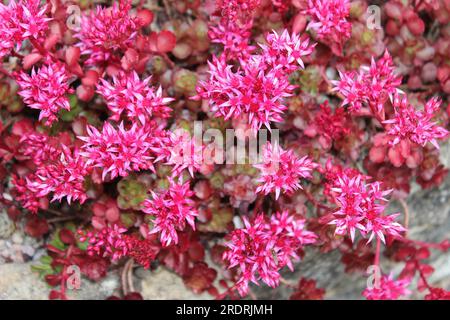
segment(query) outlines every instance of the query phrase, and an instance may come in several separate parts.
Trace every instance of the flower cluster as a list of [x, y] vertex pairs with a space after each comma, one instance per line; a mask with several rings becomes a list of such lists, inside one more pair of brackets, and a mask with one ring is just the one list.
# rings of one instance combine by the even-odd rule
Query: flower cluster
[[394, 280], [392, 274], [388, 275], [383, 275], [370, 287], [366, 288], [362, 293], [364, 297], [369, 300], [396, 300], [403, 296], [408, 296], [411, 292], [407, 288], [412, 280], [408, 279], [404, 279]]
[[422, 110], [417, 110], [414, 106], [410, 104], [406, 96], [394, 95], [393, 104], [395, 111], [394, 118], [383, 122], [383, 123], [388, 125], [387, 133], [392, 139], [391, 144], [395, 145], [399, 143], [403, 140], [408, 140], [421, 146], [425, 146], [429, 142], [439, 149], [437, 139], [442, 139], [448, 136], [449, 131], [432, 121], [433, 118], [440, 108], [441, 102], [436, 98], [432, 98], [427, 102]]
[[32, 39], [34, 42], [43, 37], [48, 28], [48, 23], [51, 19], [46, 16], [47, 6], [46, 4], [41, 6], [41, 1], [37, 0], [19, 0], [17, 3], [15, 0], [11, 0], [7, 6], [0, 2], [0, 58], [2, 58], [6, 55], [10, 54], [12, 50], [16, 50], [20, 49], [23, 41], [27, 39]]
[[58, 145], [54, 145], [54, 139], [43, 133], [37, 132], [31, 132], [26, 134], [21, 137], [20, 142], [19, 153], [26, 158], [31, 160], [38, 166], [43, 164], [49, 161], [57, 159], [59, 153], [58, 150]]
[[265, 65], [281, 74], [285, 73], [289, 74], [298, 69], [299, 65], [304, 70], [304, 65], [302, 57], [309, 56], [313, 51], [316, 44], [310, 44], [309, 38], [305, 37], [301, 37], [297, 34], [293, 33], [291, 36], [286, 29], [280, 34], [275, 32], [267, 34], [265, 39], [267, 43], [260, 45], [263, 50], [262, 56], [256, 56], [255, 59], [262, 59]]
[[65, 196], [70, 205], [71, 200], [79, 200], [82, 204], [87, 198], [84, 186], [84, 177], [88, 174], [88, 170], [84, 161], [77, 150], [73, 152], [68, 148], [63, 145], [58, 160], [50, 162], [46, 165], [38, 168], [34, 175], [34, 179], [27, 178], [27, 185], [28, 189], [35, 193], [37, 197], [43, 197], [51, 193], [53, 193], [52, 201], [58, 200], [59, 202]]
[[172, 244], [177, 244], [179, 240], [177, 230], [181, 231], [185, 229], [187, 222], [195, 231], [195, 218], [198, 214], [195, 206], [195, 202], [190, 198], [194, 195], [190, 188], [189, 182], [179, 183], [171, 180], [168, 189], [158, 194], [151, 190], [152, 198], [145, 200], [142, 211], [147, 214], [154, 216], [153, 227], [149, 234], [160, 233], [160, 239], [163, 246], [169, 246]]
[[103, 257], [110, 257], [114, 261], [126, 256], [131, 248], [124, 234], [128, 230], [116, 224], [111, 227], [106, 227], [99, 231], [91, 231], [86, 233], [80, 230], [79, 233], [81, 242], [88, 242], [87, 252], [91, 255], [95, 255]]
[[[241, 61], [241, 67], [234, 73], [231, 65], [227, 65], [224, 58], [214, 58], [209, 64], [210, 79], [201, 83], [197, 89], [199, 98], [209, 100], [211, 110], [218, 116], [222, 116], [227, 119], [247, 116], [252, 129], [256, 131], [263, 125], [270, 129], [270, 122], [282, 122], [281, 114], [288, 108], [283, 104], [284, 99], [290, 97], [294, 88], [289, 82], [286, 71], [293, 71], [293, 63], [303, 65], [301, 57], [310, 54], [312, 49], [308, 45], [308, 40], [302, 41], [297, 35], [289, 36], [286, 31], [280, 36], [275, 32], [266, 38], [273, 46], [263, 47], [263, 55], [252, 55], [248, 61]], [[274, 66], [279, 61], [280, 65]]]
[[387, 201], [385, 197], [390, 194], [392, 190], [382, 190], [380, 182], [367, 183], [366, 178], [360, 175], [351, 177], [344, 174], [338, 177], [332, 190], [335, 194], [335, 199], [338, 209], [333, 212], [334, 219], [328, 223], [336, 226], [335, 234], [340, 235], [345, 235], [349, 233], [353, 242], [355, 238], [356, 230], [359, 230], [363, 236], [369, 235], [368, 243], [375, 237], [385, 243], [385, 236], [401, 237], [401, 233], [407, 230], [394, 219], [400, 214], [384, 215]]
[[260, 4], [262, 0], [230, 0], [232, 1], [224, 0], [218, 0], [215, 4], [219, 15], [228, 19], [232, 21], [241, 20], [247, 20], [252, 18], [255, 10]]
[[398, 87], [401, 83], [401, 77], [395, 74], [395, 67], [390, 55], [387, 50], [382, 57], [376, 61], [372, 56], [371, 67], [361, 67], [359, 71], [339, 72], [340, 76], [340, 80], [332, 82], [335, 84], [334, 90], [343, 95], [344, 99], [342, 103], [343, 106], [348, 105], [351, 111], [359, 111], [363, 106], [370, 107], [373, 112], [380, 112], [384, 110], [383, 107], [387, 99], [399, 91]]
[[257, 188], [256, 192], [260, 192], [267, 194], [275, 191], [275, 197], [277, 200], [281, 192], [286, 193], [291, 193], [300, 188], [301, 190], [300, 179], [303, 178], [312, 178], [311, 172], [317, 166], [306, 156], [299, 158], [297, 157], [292, 150], [283, 150], [278, 144], [272, 145], [268, 142], [263, 151], [263, 162], [260, 164], [253, 165], [262, 172], [259, 181], [262, 184]]
[[171, 138], [171, 147], [168, 148], [170, 152], [170, 156], [167, 156], [167, 164], [172, 166], [172, 172], [174, 176], [179, 176], [183, 170], [187, 169], [192, 177], [194, 176], [194, 171], [198, 171], [203, 163], [204, 159], [204, 153], [205, 147], [201, 141], [197, 141], [196, 137], [191, 137], [190, 133], [185, 130], [181, 129], [171, 133], [170, 140]]
[[125, 74], [123, 72], [113, 78], [113, 84], [101, 78], [101, 84], [97, 87], [97, 91], [105, 100], [109, 109], [112, 113], [111, 120], [119, 121], [124, 112], [129, 119], [138, 119], [143, 124], [153, 117], [157, 117], [166, 118], [170, 117], [171, 109], [166, 105], [174, 99], [163, 97], [161, 86], [155, 92], [149, 85], [151, 77], [141, 80], [136, 72]]
[[36, 167], [35, 171], [27, 174], [24, 178], [17, 178], [13, 179], [13, 184], [19, 194], [17, 199], [22, 202], [26, 208], [35, 213], [41, 207], [39, 199], [44, 199], [48, 194], [53, 194], [51, 201], [61, 201], [62, 198], [66, 197], [69, 204], [73, 200], [77, 200], [82, 203], [88, 199], [84, 185], [85, 176], [89, 174], [89, 170], [84, 160], [81, 156], [77, 148], [71, 149], [60, 141], [61, 137], [51, 137], [45, 134], [32, 131], [27, 133], [21, 138], [21, 142], [18, 150], [19, 156], [25, 159], [30, 159]]
[[250, 45], [251, 31], [254, 22], [255, 10], [260, 6], [260, 0], [253, 0], [247, 1], [237, 0], [227, 1], [219, 0], [215, 2], [217, 19], [211, 19], [208, 35], [212, 42], [222, 44], [223, 48], [222, 56], [228, 61], [242, 59], [247, 60], [255, 49], [255, 46]]
[[240, 26], [232, 22], [222, 22], [215, 26], [211, 26], [208, 35], [212, 42], [222, 44], [224, 49], [222, 55], [224, 55], [227, 61], [232, 60], [241, 60], [239, 59], [247, 60], [256, 48], [248, 43], [251, 33], [252, 24], [250, 23]]
[[78, 230], [79, 240], [82, 242], [87, 242], [87, 253], [91, 256], [98, 256], [103, 258], [108, 257], [113, 261], [117, 261], [125, 257], [131, 258], [140, 265], [147, 269], [149, 268], [151, 263], [156, 257], [159, 251], [159, 247], [150, 240], [146, 239], [140, 239], [135, 236], [127, 234], [127, 229], [117, 224], [113, 224], [112, 226], [106, 226], [100, 230], [95, 230], [86, 232], [82, 230]]
[[229, 264], [229, 269], [238, 266], [240, 267], [239, 279], [236, 285], [241, 295], [246, 295], [248, 291], [248, 285], [250, 281], [257, 284], [260, 279], [272, 288], [278, 286], [280, 279], [279, 271], [287, 265], [293, 271], [292, 259], [298, 259], [297, 251], [305, 245], [314, 243], [316, 240], [316, 235], [309, 231], [304, 230], [305, 221], [297, 219], [286, 211], [279, 213], [274, 213], [268, 222], [266, 218], [262, 213], [256, 216], [251, 222], [245, 218], [243, 220], [245, 227], [232, 232], [230, 236], [231, 240], [226, 243], [227, 249], [222, 256]]
[[122, 121], [116, 130], [110, 123], [106, 122], [103, 127], [101, 132], [96, 128], [92, 126], [87, 127], [88, 136], [79, 136], [78, 138], [84, 141], [81, 154], [86, 160], [86, 165], [101, 168], [103, 181], [107, 178], [113, 179], [118, 176], [126, 177], [132, 171], [149, 170], [154, 170], [154, 161], [159, 161], [158, 155], [154, 153], [167, 138], [164, 132], [157, 128], [153, 128], [150, 124], [142, 127], [134, 123], [128, 130]]
[[[365, 272], [369, 267], [395, 263], [395, 278], [386, 272], [362, 293], [368, 299], [398, 299], [411, 294], [429, 299], [449, 299], [449, 289], [435, 287], [433, 254], [450, 250], [449, 239], [434, 244], [419, 240], [420, 233], [407, 232], [407, 227], [431, 220], [422, 230], [432, 233], [435, 223], [444, 225], [445, 219], [432, 220], [446, 210], [433, 210], [433, 215], [407, 206], [414, 191], [448, 184], [445, 140], [449, 135], [450, 100], [449, 31], [448, 1], [250, 0], [104, 1], [98, 6], [79, 0], [79, 6], [69, 6], [65, 1], [13, 0], [0, 2], [0, 237], [4, 239], [3, 220], [13, 219], [15, 226], [45, 245], [47, 251], [36, 270], [53, 289], [48, 297], [65, 300], [71, 265], [79, 266], [82, 275], [96, 281], [105, 276], [111, 264], [121, 265], [123, 298], [140, 296], [132, 290], [133, 262], [153, 270], [162, 266], [179, 275], [187, 288], [195, 293], [207, 293], [218, 299], [235, 299], [252, 293], [252, 285], [264, 282], [271, 287], [282, 286], [273, 296], [295, 299], [341, 298], [339, 290], [328, 291], [311, 272], [308, 262], [302, 266], [308, 278], [282, 279], [283, 267], [297, 268], [297, 261], [311, 253], [303, 246], [314, 243], [315, 251], [340, 256], [344, 273]], [[388, 212], [388, 198], [402, 206], [395, 214]], [[381, 15], [367, 17], [375, 3]], [[18, 259], [17, 255], [4, 257], [0, 249], [0, 259]], [[80, 229], [80, 243], [74, 234]]]
[[16, 80], [21, 89], [18, 93], [24, 98], [24, 102], [31, 108], [40, 110], [39, 120], [46, 119], [46, 124], [50, 125], [57, 120], [58, 112], [63, 109], [70, 110], [70, 105], [66, 94], [74, 91], [69, 88], [68, 79], [68, 74], [64, 65], [60, 63], [50, 63], [37, 70], [33, 69], [30, 76], [22, 71], [17, 77]]
[[[38, 210], [43, 207], [45, 208], [48, 204], [40, 201], [44, 198], [39, 197], [33, 192], [28, 188], [26, 179], [13, 175], [11, 180], [11, 184], [13, 185], [17, 195], [16, 199], [22, 206], [24, 208], [28, 210], [33, 213], [37, 213]], [[28, 175], [28, 179], [34, 178], [34, 175]]]
[[131, 0], [122, 0], [118, 3], [114, 3], [111, 8], [105, 8], [98, 6], [88, 14], [84, 14], [81, 19], [81, 24], [79, 32], [74, 36], [80, 40], [78, 44], [83, 54], [90, 55], [86, 63], [91, 64], [106, 61], [111, 58], [112, 53], [116, 50], [125, 49], [131, 45], [136, 37], [140, 26], [140, 22], [136, 17], [132, 17], [129, 13], [131, 6]]
[[348, 0], [308, 0], [308, 9], [304, 12], [311, 16], [311, 20], [306, 29], [312, 29], [317, 33], [317, 37], [323, 41], [327, 41], [338, 46], [340, 53], [343, 44], [351, 35], [352, 24], [347, 19], [349, 15], [350, 4]]

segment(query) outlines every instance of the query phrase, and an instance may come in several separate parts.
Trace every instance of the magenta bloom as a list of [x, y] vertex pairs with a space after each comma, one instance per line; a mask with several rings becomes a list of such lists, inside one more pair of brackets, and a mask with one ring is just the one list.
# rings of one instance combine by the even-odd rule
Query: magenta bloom
[[[40, 201], [43, 197], [38, 197], [36, 193], [30, 190], [27, 185], [27, 181], [25, 178], [21, 178], [16, 175], [12, 175], [11, 183], [15, 189], [16, 195], [15, 199], [20, 203], [22, 207], [32, 212], [33, 213], [37, 213], [40, 207]], [[27, 178], [32, 178], [36, 177], [32, 174], [28, 174]]]
[[34, 171], [21, 178], [14, 177], [13, 184], [18, 193], [18, 201], [22, 202], [25, 208], [33, 212], [37, 212], [41, 199], [46, 199], [47, 195], [52, 194], [52, 202], [66, 197], [69, 204], [75, 199], [82, 203], [87, 199], [86, 191], [84, 187], [84, 178], [90, 173], [84, 161], [81, 157], [77, 149], [72, 150], [62, 142], [64, 138], [62, 135], [56, 136], [50, 136], [36, 131], [26, 132], [23, 136], [22, 136], [16, 157], [17, 159], [30, 160], [37, 167]]
[[28, 38], [41, 39], [45, 34], [48, 28], [48, 23], [51, 19], [46, 17], [47, 4], [41, 5], [41, 0], [21, 0], [17, 2], [15, 0], [11, 0], [7, 6], [0, 2], [0, 58], [10, 53], [11, 49], [20, 49], [22, 42]]
[[375, 282], [371, 288], [366, 288], [362, 293], [364, 297], [369, 300], [396, 300], [403, 296], [408, 296], [411, 292], [407, 289], [412, 279], [406, 279], [394, 280], [392, 274], [388, 275], [390, 276], [384, 275], [381, 276], [378, 283]]
[[26, 134], [21, 138], [19, 150], [20, 154], [27, 158], [32, 160], [36, 165], [40, 166], [44, 164], [48, 161], [54, 161], [58, 159], [60, 151], [57, 147], [53, 145], [52, 139], [47, 135], [36, 131], [31, 133]]
[[255, 46], [249, 45], [249, 41], [251, 34], [252, 23], [247, 23], [244, 25], [240, 26], [233, 22], [229, 21], [229, 22], [220, 23], [216, 26], [211, 26], [208, 32], [209, 37], [213, 43], [218, 43], [223, 45], [223, 54], [227, 61], [232, 60], [237, 60], [242, 59], [247, 60], [251, 54], [255, 50]]
[[153, 117], [157, 117], [166, 118], [170, 117], [171, 109], [166, 105], [175, 99], [162, 97], [162, 88], [160, 87], [155, 91], [149, 84], [151, 77], [141, 80], [136, 72], [126, 74], [122, 72], [117, 76], [113, 78], [113, 84], [101, 78], [101, 84], [97, 87], [97, 91], [106, 101], [108, 107], [112, 113], [111, 119], [118, 121], [123, 113], [131, 120], [138, 120], [143, 124]]
[[254, 12], [260, 4], [262, 0], [216, 0], [215, 3], [217, 11], [221, 17], [224, 17], [230, 21], [247, 21], [253, 18], [253, 14]]
[[195, 171], [198, 171], [204, 162], [203, 154], [205, 147], [202, 142], [191, 136], [189, 132], [182, 129], [176, 131], [171, 134], [171, 142], [170, 146], [167, 146], [170, 152], [170, 156], [168, 158], [167, 164], [172, 166], [172, 172], [174, 176], [179, 176], [184, 169], [188, 169], [189, 173], [193, 177]]
[[429, 142], [433, 144], [439, 150], [439, 146], [437, 140], [447, 137], [449, 132], [444, 128], [432, 121], [433, 117], [440, 108], [441, 102], [438, 98], [432, 98], [426, 103], [423, 110], [416, 110], [415, 107], [410, 104], [406, 96], [395, 95], [393, 102], [395, 113], [394, 118], [383, 122], [383, 123], [388, 125], [387, 133], [393, 139], [391, 143], [393, 146], [404, 140], [409, 140], [419, 145], [424, 146]]
[[275, 287], [279, 285], [280, 279], [279, 271], [287, 265], [293, 272], [292, 260], [298, 260], [297, 252], [305, 245], [314, 243], [318, 237], [313, 233], [304, 229], [305, 221], [296, 219], [286, 211], [281, 213], [277, 212], [269, 220], [262, 214], [260, 214], [250, 222], [247, 218], [243, 217], [244, 228], [235, 230], [230, 234], [230, 241], [226, 243], [227, 249], [223, 255], [223, 259], [228, 262], [230, 268], [239, 266], [239, 279], [236, 286], [240, 294], [244, 297], [248, 292], [248, 285], [250, 281], [256, 284], [261, 280], [271, 287]]
[[226, 120], [231, 118], [235, 119], [246, 116], [253, 131], [256, 132], [263, 125], [270, 129], [270, 122], [281, 122], [283, 113], [287, 108], [284, 104], [284, 100], [292, 95], [292, 91], [295, 87], [289, 83], [288, 75], [297, 68], [297, 65], [304, 66], [300, 56], [311, 54], [312, 50], [307, 41], [302, 42], [297, 35], [290, 36], [286, 30], [281, 36], [276, 33], [267, 36], [268, 46], [262, 46], [263, 50], [262, 55], [252, 55], [247, 61], [241, 60], [241, 67], [234, 72], [231, 65], [227, 65], [224, 56], [220, 58], [213, 57], [213, 61], [209, 63], [210, 80], [201, 82], [197, 89], [198, 97], [209, 101], [211, 110], [218, 117], [223, 116]]
[[350, 4], [348, 0], [308, 0], [308, 9], [304, 12], [311, 16], [311, 20], [307, 27], [307, 29], [315, 30], [318, 38], [332, 43], [338, 45], [340, 52], [343, 44], [351, 35], [351, 23], [346, 19], [349, 15]]
[[89, 173], [84, 160], [77, 151], [73, 152], [62, 144], [62, 150], [59, 155], [57, 161], [52, 161], [38, 168], [34, 175], [30, 178], [26, 179], [28, 189], [35, 193], [37, 197], [44, 197], [53, 192], [53, 197], [51, 201], [61, 201], [62, 197], [66, 197], [69, 204], [74, 200], [79, 200], [82, 204], [87, 198], [84, 186], [84, 177]]
[[261, 171], [261, 178], [257, 181], [262, 184], [257, 188], [256, 192], [263, 192], [265, 195], [275, 191], [275, 197], [277, 200], [282, 190], [285, 193], [291, 193], [298, 189], [302, 189], [300, 182], [300, 178], [311, 178], [311, 172], [317, 165], [310, 160], [307, 156], [299, 158], [294, 154], [292, 150], [283, 150], [278, 144], [272, 145], [268, 142], [263, 151], [263, 163], [253, 165]]
[[88, 136], [77, 137], [85, 142], [82, 148], [81, 154], [86, 160], [87, 165], [97, 167], [103, 169], [102, 176], [103, 181], [108, 176], [112, 179], [118, 176], [127, 176], [130, 171], [154, 170], [153, 161], [159, 161], [158, 155], [153, 152], [154, 148], [160, 147], [168, 140], [163, 131], [158, 128], [154, 128], [149, 125], [143, 127], [133, 124], [131, 128], [126, 130], [122, 122], [116, 130], [110, 123], [106, 122], [101, 132], [91, 125], [87, 127]]
[[85, 233], [79, 230], [80, 238], [80, 242], [88, 241], [87, 251], [89, 255], [95, 255], [103, 257], [110, 257], [113, 261], [117, 261], [124, 256], [126, 256], [131, 249], [126, 237], [124, 233], [128, 230], [115, 224], [112, 227], [108, 226], [99, 231], [93, 231]]
[[57, 114], [61, 109], [70, 110], [70, 105], [66, 94], [74, 91], [69, 88], [68, 77], [64, 64], [60, 63], [53, 63], [43, 66], [39, 69], [33, 69], [30, 75], [22, 71], [17, 75], [16, 80], [20, 88], [18, 94], [24, 98], [24, 102], [31, 108], [40, 110], [39, 120], [46, 119], [45, 124], [50, 125], [57, 120]]
[[333, 90], [338, 92], [344, 96], [343, 106], [348, 105], [351, 111], [359, 111], [363, 106], [372, 108], [372, 112], [380, 112], [384, 111], [384, 104], [389, 97], [393, 97], [399, 90], [402, 78], [395, 74], [395, 67], [391, 57], [386, 50], [383, 57], [376, 62], [372, 56], [371, 67], [361, 67], [359, 71], [339, 72], [340, 76], [340, 80], [336, 81], [332, 81], [335, 86]]
[[152, 198], [145, 200], [142, 211], [156, 217], [153, 221], [153, 228], [149, 234], [160, 233], [160, 239], [163, 246], [167, 246], [178, 243], [178, 235], [177, 231], [184, 231], [187, 222], [195, 231], [195, 218], [198, 214], [195, 206], [195, 202], [190, 198], [195, 194], [190, 189], [189, 182], [181, 183], [176, 183], [170, 179], [170, 184], [169, 189], [158, 194], [151, 190]]
[[249, 122], [252, 128], [256, 132], [263, 124], [270, 129], [270, 121], [279, 122], [283, 121], [281, 115], [287, 108], [283, 103], [284, 99], [292, 95], [293, 86], [289, 84], [288, 79], [284, 77], [281, 79], [277, 78], [276, 72], [272, 71], [264, 73], [264, 66], [257, 63], [250, 63], [245, 65], [244, 68], [235, 73], [231, 71], [231, 66], [225, 65], [224, 61], [214, 58], [212, 63], [209, 64], [211, 77], [209, 82], [203, 84], [198, 90], [200, 98], [209, 100], [211, 109], [215, 114], [215, 116], [222, 116], [227, 120], [231, 118], [238, 118], [244, 115], [248, 115]]
[[302, 57], [310, 55], [313, 51], [316, 44], [310, 44], [309, 37], [301, 37], [297, 34], [293, 33], [291, 36], [286, 29], [280, 34], [276, 33], [275, 31], [266, 35], [266, 44], [259, 46], [263, 49], [262, 58], [265, 63], [273, 69], [281, 72], [290, 73], [298, 69], [299, 65], [303, 69], [304, 65]]
[[342, 235], [349, 233], [353, 243], [357, 229], [364, 236], [370, 234], [368, 241], [369, 243], [375, 236], [385, 243], [385, 235], [389, 234], [394, 237], [401, 237], [401, 233], [407, 230], [394, 219], [400, 214], [393, 214], [385, 217], [384, 213], [388, 201], [384, 198], [392, 192], [392, 190], [381, 190], [381, 182], [366, 183], [365, 177], [358, 175], [350, 177], [345, 173], [341, 173], [339, 177], [335, 180], [335, 185], [331, 190], [335, 195], [335, 199], [338, 209], [333, 213], [334, 219], [329, 224], [336, 226], [335, 234]]
[[82, 54], [90, 55], [89, 59], [85, 62], [88, 64], [95, 64], [99, 62], [107, 61], [115, 50], [124, 49], [128, 48], [132, 44], [136, 37], [140, 27], [139, 20], [129, 15], [129, 11], [131, 8], [131, 0], [121, 0], [118, 5], [116, 2], [110, 8], [103, 8], [97, 5], [96, 9], [91, 11], [89, 15], [83, 15], [81, 19], [81, 24], [79, 32], [74, 36], [80, 40], [79, 44]]

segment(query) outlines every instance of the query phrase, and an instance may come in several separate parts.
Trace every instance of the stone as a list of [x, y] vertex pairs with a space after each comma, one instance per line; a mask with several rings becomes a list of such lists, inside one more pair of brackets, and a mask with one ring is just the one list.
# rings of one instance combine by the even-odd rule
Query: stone
[[31, 265], [27, 263], [9, 263], [0, 265], [0, 300], [47, 300], [50, 289], [44, 281], [39, 278], [37, 274], [33, 273], [30, 268]]
[[10, 219], [5, 211], [1, 211], [0, 214], [0, 239], [6, 239], [10, 237], [14, 232], [15, 231], [15, 227], [14, 222]]
[[142, 279], [139, 285], [141, 287], [136, 289], [141, 289], [140, 291], [144, 299], [149, 300], [158, 300], [177, 299], [183, 300], [206, 299], [212, 299], [213, 297], [206, 293], [197, 295], [184, 286], [182, 279], [176, 274], [162, 267], [160, 267], [153, 271], [145, 270], [138, 271]]
[[[38, 275], [31, 270], [32, 263], [7, 263], [0, 265], [0, 300], [47, 300], [51, 289], [44, 280], [40, 279]], [[70, 299], [91, 300], [102, 300], [114, 294], [115, 290], [119, 289], [119, 282], [117, 273], [111, 271], [108, 276], [98, 282], [93, 282], [82, 277], [80, 290], [67, 290], [67, 294]]]

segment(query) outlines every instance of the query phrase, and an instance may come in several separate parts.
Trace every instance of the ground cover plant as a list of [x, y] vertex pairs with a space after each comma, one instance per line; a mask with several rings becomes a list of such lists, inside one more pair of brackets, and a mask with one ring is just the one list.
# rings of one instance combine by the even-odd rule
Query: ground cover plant
[[[292, 291], [291, 299], [324, 299], [327, 288], [318, 286], [314, 278], [285, 279], [282, 275], [301, 266], [303, 257], [314, 249], [324, 255], [339, 250], [346, 271], [368, 279], [366, 289], [360, 294], [367, 299], [408, 299], [413, 293], [430, 300], [450, 298], [450, 291], [430, 285], [428, 279], [434, 271], [428, 260], [430, 254], [449, 251], [450, 241], [446, 238], [437, 243], [425, 243], [407, 235], [411, 217], [405, 200], [414, 185], [424, 189], [439, 187], [449, 172], [440, 162], [440, 146], [448, 139], [450, 78], [450, 0], [391, 0], [387, 1], [311, 0], [167, 0], [161, 1], [15, 0], [0, 3], [0, 162], [0, 207], [16, 225], [22, 223], [30, 236], [43, 239], [47, 252], [33, 268], [52, 288], [49, 299], [66, 299], [68, 290], [79, 283], [74, 271], [79, 270], [83, 279], [98, 281], [118, 267], [126, 279], [132, 278], [135, 265], [148, 269], [167, 268], [179, 275], [188, 289], [218, 299], [255, 298], [252, 288], [259, 284], [270, 287], [286, 286]], [[123, 295], [110, 298], [138, 299], [142, 297], [125, 281]], [[382, 260], [390, 260], [402, 267], [399, 274], [381, 267]], [[388, 204], [398, 201], [404, 210], [393, 213]], [[243, 155], [237, 151], [240, 144], [249, 148]], [[250, 152], [250, 141], [255, 142], [257, 154]], [[267, 141], [258, 140], [264, 132]]]

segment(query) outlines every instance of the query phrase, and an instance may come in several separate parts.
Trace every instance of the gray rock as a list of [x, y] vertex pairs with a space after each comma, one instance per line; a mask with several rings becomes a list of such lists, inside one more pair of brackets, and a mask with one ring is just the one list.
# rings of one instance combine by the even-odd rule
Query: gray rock
[[18, 263], [11, 263], [0, 265], [0, 300], [44, 300], [48, 299], [48, 295], [50, 290], [46, 283], [39, 278], [38, 275], [31, 272], [30, 265], [26, 263], [22, 264]]
[[6, 239], [10, 237], [14, 232], [15, 228], [14, 222], [9, 218], [6, 212], [7, 211], [0, 211], [0, 239]]
[[[0, 266], [0, 300], [47, 300], [51, 289], [43, 280], [39, 278], [37, 274], [31, 271], [31, 263], [7, 263]], [[81, 281], [81, 285], [79, 290], [67, 290], [67, 294], [70, 299], [95, 300], [104, 299], [112, 295], [119, 286], [117, 274], [111, 272], [108, 276], [100, 281], [95, 283], [84, 278]]]
[[144, 299], [149, 300], [183, 299], [187, 300], [200, 299], [211, 299], [212, 297], [206, 293], [197, 295], [184, 286], [182, 279], [174, 273], [162, 267], [160, 267], [154, 271], [140, 270], [139, 272], [142, 279], [140, 283], [140, 291]]
[[81, 279], [80, 289], [76, 290], [76, 289], [66, 291], [69, 299], [78, 300], [103, 300], [113, 295], [119, 290], [120, 286], [119, 282], [119, 278], [116, 272], [109, 272], [109, 274], [104, 278], [97, 282], [93, 282], [84, 278]]

